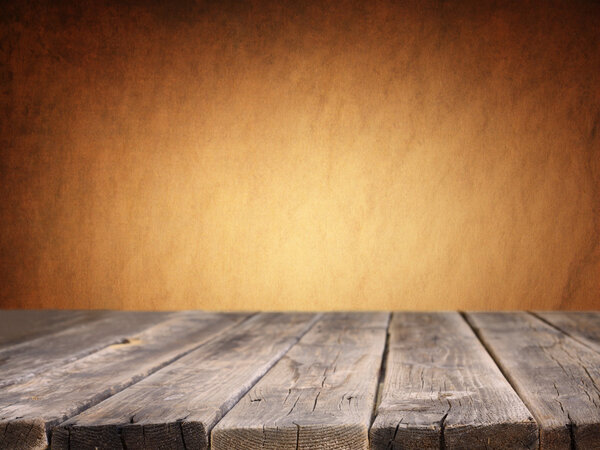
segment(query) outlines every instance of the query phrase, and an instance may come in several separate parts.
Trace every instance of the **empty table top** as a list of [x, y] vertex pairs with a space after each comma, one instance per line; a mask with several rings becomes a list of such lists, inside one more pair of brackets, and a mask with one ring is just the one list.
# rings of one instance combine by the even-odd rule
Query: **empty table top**
[[113, 449], [345, 449], [502, 448], [585, 449], [600, 448], [600, 312], [364, 312], [298, 313], [258, 312], [223, 313], [199, 311], [160, 312], [0, 310], [0, 448]]

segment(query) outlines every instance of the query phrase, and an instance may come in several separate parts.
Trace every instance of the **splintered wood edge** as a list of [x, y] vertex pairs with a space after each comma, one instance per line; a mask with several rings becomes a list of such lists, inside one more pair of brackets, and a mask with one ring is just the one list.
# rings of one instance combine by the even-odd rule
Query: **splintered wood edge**
[[426, 426], [410, 425], [394, 422], [385, 422], [376, 420], [370, 431], [371, 449], [382, 449], [395, 448], [393, 444], [409, 449], [436, 448], [463, 448], [467, 447], [488, 448], [512, 448], [537, 449], [539, 445], [539, 430], [536, 421], [532, 419], [532, 421], [499, 423], [480, 425], [458, 425], [446, 426], [442, 420], [439, 424]]
[[44, 449], [48, 448], [48, 439], [45, 421], [41, 418], [34, 418], [32, 419], [22, 419], [0, 422], [0, 449], [22, 450], [31, 450]]
[[488, 424], [480, 426], [476, 425], [472, 426], [466, 425], [447, 426], [442, 429], [442, 438], [445, 445], [451, 448], [457, 448], [463, 446], [468, 446], [486, 448], [510, 448], [537, 449], [539, 446], [539, 429], [536, 421], [532, 418], [530, 421]]
[[207, 449], [209, 445], [209, 440], [205, 425], [201, 422], [180, 420], [173, 422], [141, 424], [97, 425], [84, 426], [70, 425], [57, 427], [52, 431], [51, 449], [87, 448], [96, 446], [98, 442], [111, 448], [144, 448], [146, 439], [150, 439], [153, 445], [163, 445], [173, 449]]
[[436, 448], [441, 448], [442, 433], [441, 424], [435, 425], [427, 425], [421, 426], [404, 424], [400, 421], [384, 420], [383, 416], [377, 416], [370, 430], [369, 434], [371, 449], [375, 450], [384, 449], [391, 449], [395, 448], [395, 444], [402, 445], [402, 448], [411, 449]]
[[326, 425], [305, 425], [297, 424], [293, 427], [287, 426], [277, 428], [272, 426], [240, 428], [214, 428], [211, 433], [211, 449], [236, 449], [261, 448], [266, 438], [267, 442], [277, 443], [277, 448], [288, 449], [304, 448], [308, 442], [310, 448], [324, 448], [331, 448], [331, 443], [335, 442], [336, 448], [353, 449], [367, 449], [369, 445], [369, 425], [358, 423], [347, 423], [349, 424]]

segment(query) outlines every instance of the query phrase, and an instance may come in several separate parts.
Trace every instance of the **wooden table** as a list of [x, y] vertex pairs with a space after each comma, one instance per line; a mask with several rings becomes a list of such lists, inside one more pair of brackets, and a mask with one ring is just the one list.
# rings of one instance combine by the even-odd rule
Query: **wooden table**
[[219, 313], [196, 311], [164, 312], [69, 311], [0, 311], [0, 448], [113, 449], [169, 448], [192, 449], [348, 449], [501, 448], [600, 449], [600, 313], [528, 312], [498, 313], [414, 312], [314, 313]]

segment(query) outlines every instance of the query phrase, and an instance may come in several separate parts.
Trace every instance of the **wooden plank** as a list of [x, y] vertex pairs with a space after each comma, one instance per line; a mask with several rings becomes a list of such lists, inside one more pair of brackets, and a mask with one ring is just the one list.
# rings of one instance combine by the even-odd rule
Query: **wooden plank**
[[28, 441], [35, 435], [43, 448], [47, 444], [46, 433], [53, 426], [58, 424], [131, 385], [238, 324], [248, 316], [244, 314], [223, 314], [196, 312], [173, 313], [171, 318], [128, 338], [128, 342], [112, 345], [67, 365], [50, 370], [23, 383], [7, 386], [0, 390], [0, 431], [0, 449], [6, 448], [15, 449], [31, 447]]
[[0, 350], [12, 345], [22, 343], [28, 340], [44, 335], [50, 334], [87, 321], [97, 320], [108, 314], [108, 311], [102, 310], [90, 310], [86, 311], [80, 310], [0, 310]]
[[314, 322], [315, 314], [294, 314], [266, 313], [256, 316], [224, 335], [140, 382], [66, 422], [52, 432], [52, 449], [62, 449], [127, 448], [128, 450], [146, 448], [207, 448], [210, 430], [252, 385], [285, 353]]
[[368, 448], [368, 430], [375, 401], [380, 369], [387, 331], [388, 313], [363, 313], [339, 315], [334, 313], [326, 316], [291, 349], [264, 378], [259, 381], [219, 423], [212, 431], [211, 444], [213, 450], [258, 448], [265, 449], [364, 449]]
[[375, 449], [500, 448], [536, 448], [538, 439], [537, 426], [531, 415], [463, 318], [456, 312], [441, 313], [394, 313], [391, 323], [385, 374], [381, 399], [371, 431], [371, 448]]
[[539, 311], [534, 314], [562, 331], [574, 339], [600, 353], [600, 312], [573, 312], [551, 311]]
[[540, 425], [540, 447], [546, 449], [581, 448], [600, 448], [600, 355], [554, 328], [527, 313], [470, 313], [467, 317], [486, 346]]
[[168, 319], [170, 313], [154, 312], [133, 312], [111, 311], [99, 316], [51, 334], [8, 347], [0, 351], [0, 387], [24, 381], [38, 374], [81, 358], [110, 345], [120, 342], [128, 336]]

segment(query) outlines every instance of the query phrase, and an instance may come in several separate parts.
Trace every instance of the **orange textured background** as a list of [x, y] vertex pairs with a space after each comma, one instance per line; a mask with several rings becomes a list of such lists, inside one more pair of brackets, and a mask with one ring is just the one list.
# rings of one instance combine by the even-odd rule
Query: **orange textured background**
[[415, 309], [600, 308], [600, 3], [591, 1], [563, 0], [507, 1], [218, 1], [39, 1], [1, 3], [1, 75], [0, 307], [22, 307], [160, 309]]

